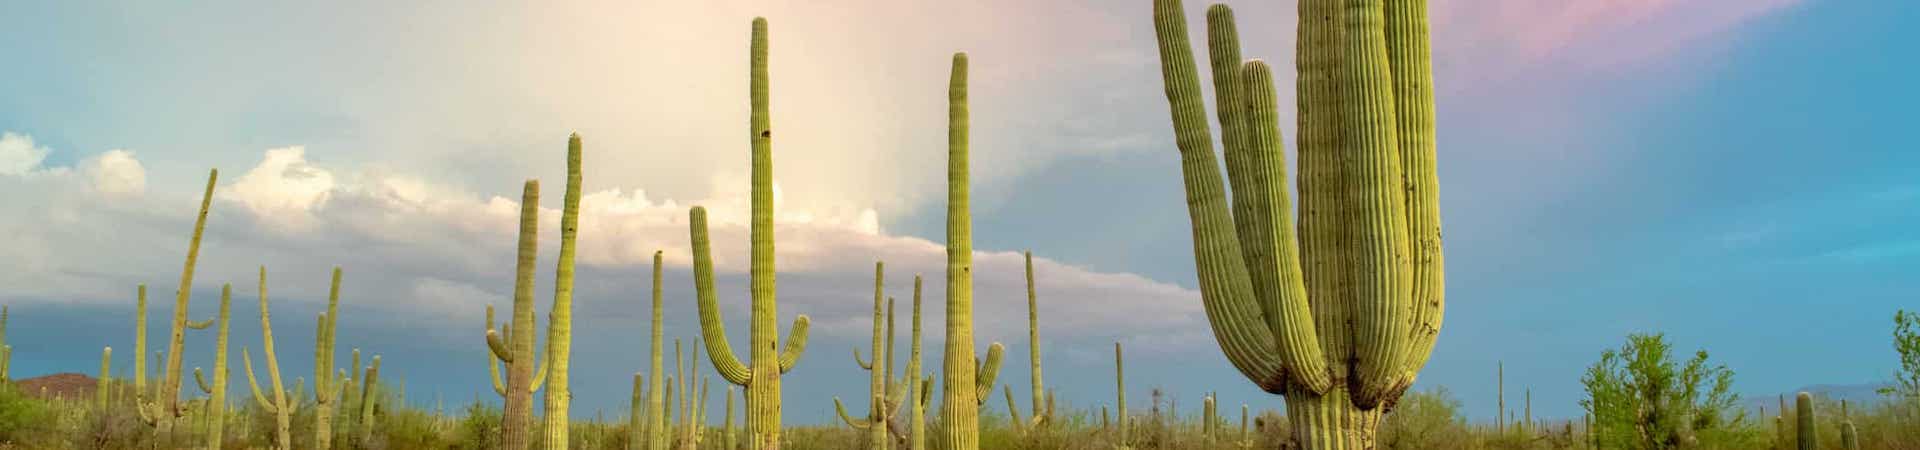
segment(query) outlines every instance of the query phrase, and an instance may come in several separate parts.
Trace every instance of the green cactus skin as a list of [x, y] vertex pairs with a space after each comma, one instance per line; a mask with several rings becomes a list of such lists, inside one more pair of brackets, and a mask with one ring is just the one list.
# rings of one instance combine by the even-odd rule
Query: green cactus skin
[[646, 440], [645, 450], [666, 450], [665, 416], [666, 410], [664, 401], [662, 347], [662, 306], [663, 302], [662, 283], [662, 251], [656, 251], [653, 256], [652, 285], [652, 311], [649, 372], [650, 382], [648, 390], [648, 418], [645, 426]]
[[132, 357], [134, 365], [134, 390], [136, 397], [144, 395], [147, 389], [147, 366], [146, 361], [147, 315], [146, 284], [139, 284], [137, 290], [136, 324], [135, 331], [136, 337]]
[[377, 405], [376, 389], [381, 358], [377, 355], [372, 358], [371, 365], [366, 368], [361, 383], [361, 391], [359, 407], [358, 440], [364, 445], [371, 442], [375, 416], [374, 413]]
[[690, 231], [694, 254], [694, 271], [703, 339], [716, 371], [728, 382], [745, 388], [747, 445], [754, 450], [777, 450], [781, 445], [781, 375], [792, 369], [804, 352], [809, 320], [804, 314], [796, 317], [782, 352], [777, 341], [777, 306], [775, 286], [771, 131], [769, 121], [767, 59], [767, 21], [763, 18], [754, 18], [750, 54], [750, 137], [752, 145], [750, 245], [751, 250], [750, 287], [752, 300], [750, 326], [749, 365], [739, 361], [728, 343], [713, 284], [712, 263], [705, 208], [696, 206], [690, 210]]
[[[271, 378], [274, 396], [271, 400], [264, 396], [256, 379], [248, 351], [243, 346], [243, 364], [253, 396], [258, 406], [275, 416], [276, 423], [275, 448], [279, 450], [292, 450], [290, 427], [292, 413], [298, 406], [298, 401], [289, 401], [289, 397], [284, 389], [275, 351], [268, 305], [266, 282], [266, 270], [263, 265], [259, 270], [259, 290], [263, 353], [266, 359], [268, 372]], [[297, 390], [292, 398], [297, 398]]]
[[1234, 366], [1263, 390], [1286, 396], [1297, 445], [1307, 449], [1372, 447], [1382, 407], [1396, 401], [1426, 362], [1441, 322], [1443, 279], [1434, 157], [1431, 76], [1424, 0], [1359, 0], [1345, 4], [1316, 0], [1301, 1], [1297, 60], [1300, 135], [1298, 240], [1289, 199], [1270, 68], [1258, 59], [1241, 63], [1231, 10], [1222, 4], [1208, 8], [1209, 50], [1233, 199], [1231, 215], [1223, 191], [1180, 0], [1155, 0], [1154, 13], [1163, 77], [1180, 151], [1204, 306], [1220, 346]]
[[338, 400], [344, 376], [335, 373], [335, 348], [338, 312], [338, 296], [342, 273], [340, 267], [334, 267], [331, 278], [327, 311], [318, 317], [316, 344], [314, 395], [315, 421], [314, 442], [315, 448], [324, 449], [332, 448], [334, 405]]
[[109, 406], [109, 384], [111, 377], [111, 361], [112, 347], [104, 347], [102, 353], [99, 374], [97, 378], [96, 395], [95, 403], [98, 409], [103, 412], [108, 410]]
[[1129, 414], [1126, 404], [1126, 398], [1124, 376], [1124, 361], [1121, 343], [1115, 342], [1114, 349], [1116, 376], [1116, 393], [1117, 425], [1118, 429], [1117, 440], [1123, 448], [1128, 438], [1128, 424]]
[[187, 318], [188, 304], [190, 297], [191, 285], [199, 248], [211, 202], [211, 195], [216, 184], [218, 171], [214, 169], [210, 173], [190, 241], [188, 251], [182, 272], [181, 282], [177, 291], [171, 335], [164, 365], [165, 373], [158, 387], [159, 391], [153, 399], [141, 399], [138, 410], [144, 421], [163, 434], [171, 434], [174, 419], [180, 417], [184, 412], [178, 398], [181, 382], [181, 350], [183, 346], [185, 329], [191, 327]]
[[527, 429], [531, 421], [532, 393], [538, 390], [541, 381], [534, 375], [546, 373], [535, 369], [535, 365], [545, 366], [549, 363], [537, 361], [534, 352], [533, 272], [537, 248], [539, 185], [538, 180], [529, 180], [524, 183], [519, 229], [513, 311], [510, 325], [506, 325], [500, 330], [487, 329], [486, 338], [492, 356], [507, 365], [507, 375], [503, 394], [502, 448], [521, 449], [528, 447]]
[[942, 423], [944, 448], [950, 450], [977, 450], [979, 446], [978, 408], [989, 398], [1003, 350], [1002, 344], [994, 343], [989, 348], [986, 365], [977, 366], [972, 333], [972, 271], [971, 222], [969, 196], [969, 151], [968, 58], [965, 53], [954, 53], [949, 87], [947, 259], [946, 341], [943, 362], [943, 382]]
[[571, 313], [574, 280], [577, 230], [582, 172], [582, 138], [576, 133], [568, 137], [567, 168], [568, 172], [561, 219], [561, 240], [556, 271], [555, 292], [549, 318], [546, 358], [547, 383], [544, 402], [545, 433], [544, 448], [550, 450], [567, 450], [568, 441], [571, 392], [569, 382], [572, 330]]
[[1796, 449], [1801, 450], [1816, 450], [1818, 446], [1818, 435], [1815, 423], [1815, 415], [1812, 397], [1808, 392], [1799, 392], [1796, 397], [1795, 417], [1797, 422], [1796, 431]]

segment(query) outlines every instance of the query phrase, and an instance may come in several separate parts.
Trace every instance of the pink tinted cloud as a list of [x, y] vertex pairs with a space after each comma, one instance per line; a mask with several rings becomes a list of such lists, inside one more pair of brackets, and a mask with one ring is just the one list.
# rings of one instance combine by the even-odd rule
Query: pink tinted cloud
[[1471, 54], [1477, 59], [1492, 58], [1523, 67], [1547, 64], [1592, 68], [1634, 66], [1713, 39], [1756, 18], [1794, 6], [1803, 0], [1475, 0], [1440, 3], [1432, 9], [1438, 52]]

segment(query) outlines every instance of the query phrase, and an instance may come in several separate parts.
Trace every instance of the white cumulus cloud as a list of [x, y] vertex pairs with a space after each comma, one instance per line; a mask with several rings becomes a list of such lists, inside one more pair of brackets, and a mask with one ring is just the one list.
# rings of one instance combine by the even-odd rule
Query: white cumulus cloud
[[132, 152], [124, 149], [113, 149], [85, 161], [81, 165], [81, 171], [89, 177], [96, 191], [109, 194], [139, 194], [145, 192], [147, 181], [145, 168]]

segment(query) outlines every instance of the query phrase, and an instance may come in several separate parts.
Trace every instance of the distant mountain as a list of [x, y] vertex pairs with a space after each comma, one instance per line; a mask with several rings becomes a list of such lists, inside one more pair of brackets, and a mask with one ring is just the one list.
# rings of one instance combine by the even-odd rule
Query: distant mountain
[[1781, 396], [1784, 396], [1788, 408], [1792, 408], [1795, 396], [1800, 392], [1807, 392], [1821, 398], [1835, 401], [1842, 400], [1855, 404], [1872, 404], [1887, 400], [1876, 391], [1887, 384], [1881, 383], [1863, 383], [1859, 384], [1821, 384], [1805, 386], [1790, 392], [1750, 395], [1742, 395], [1742, 402], [1750, 413], [1763, 407], [1769, 417], [1777, 414], [1778, 406]]

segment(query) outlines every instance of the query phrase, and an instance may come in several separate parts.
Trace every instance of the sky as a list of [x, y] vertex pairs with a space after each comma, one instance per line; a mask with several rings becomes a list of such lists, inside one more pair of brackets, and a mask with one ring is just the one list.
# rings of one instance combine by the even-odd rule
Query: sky
[[[404, 380], [410, 403], [493, 401], [483, 365], [484, 307], [508, 308], [520, 182], [545, 181], [537, 310], [549, 309], [566, 135], [581, 133], [586, 151], [572, 373], [576, 416], [623, 411], [631, 374], [645, 369], [650, 255], [665, 252], [665, 335], [692, 343], [697, 333], [685, 215], [694, 204], [711, 210], [722, 304], [735, 344], [746, 336], [747, 38], [752, 16], [771, 21], [772, 122], [783, 131], [775, 149], [781, 324], [804, 312], [815, 324], [807, 355], [787, 379], [788, 423], [830, 423], [832, 399], [865, 396], [866, 377], [846, 355], [869, 340], [874, 262], [884, 260], [904, 348], [913, 274], [925, 274], [926, 365], [936, 372], [942, 340], [946, 74], [953, 51], [971, 55], [976, 339], [1010, 347], [1000, 378], [1028, 399], [1022, 249], [1034, 251], [1046, 380], [1070, 406], [1096, 407], [1113, 401], [1111, 342], [1127, 346], [1128, 393], [1140, 404], [1159, 386], [1194, 412], [1204, 391], [1261, 409], [1282, 406], [1234, 372], [1212, 341], [1199, 301], [1178, 165], [1159, 75], [1148, 1], [969, 2], [574, 2], [536, 7], [516, 2], [194, 2], [6, 2], [0, 43], [0, 283], [15, 377], [95, 369], [100, 347], [115, 346], [115, 371], [130, 371], [135, 286], [150, 288], [150, 346], [162, 340], [200, 192], [212, 167], [220, 173], [188, 311], [196, 319], [215, 315], [223, 282], [233, 284], [231, 365], [259, 345], [257, 268], [264, 265], [283, 372], [311, 377], [312, 317], [324, 307], [328, 269], [343, 267], [339, 347], [383, 355], [382, 379]], [[1745, 0], [1486, 0], [1432, 4], [1441, 199], [1449, 270], [1446, 323], [1418, 388], [1446, 387], [1477, 421], [1494, 415], [1495, 365], [1504, 364], [1509, 399], [1531, 388], [1538, 416], [1577, 417], [1581, 370], [1633, 332], [1665, 332], [1680, 351], [1703, 349], [1736, 372], [1736, 390], [1762, 396], [1810, 385], [1881, 382], [1897, 367], [1889, 339], [1893, 310], [1920, 308], [1920, 159], [1906, 133], [1919, 95], [1906, 55], [1920, 7], [1897, 1]], [[1247, 56], [1291, 61], [1294, 3], [1234, 1]], [[212, 367], [212, 336], [189, 333], [187, 364]], [[1292, 104], [1291, 71], [1279, 71], [1281, 105]], [[1202, 2], [1189, 2], [1190, 31], [1202, 31]], [[236, 367], [229, 388], [246, 388]]]

